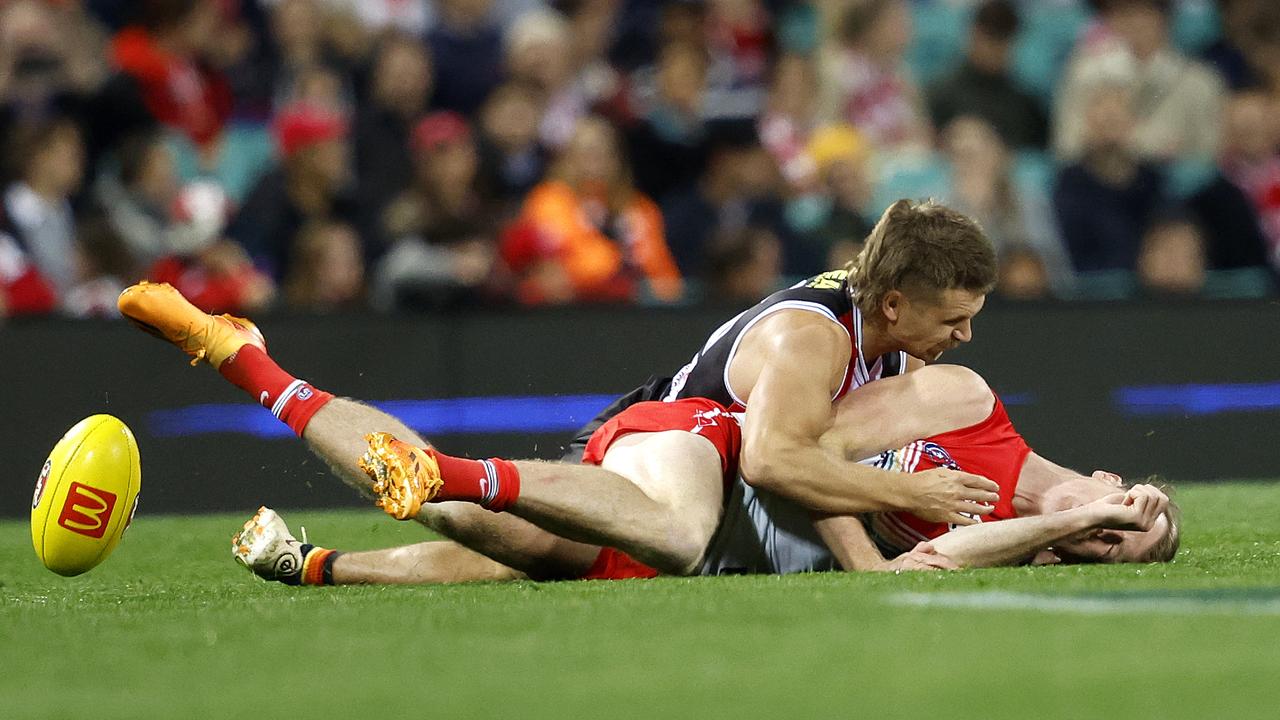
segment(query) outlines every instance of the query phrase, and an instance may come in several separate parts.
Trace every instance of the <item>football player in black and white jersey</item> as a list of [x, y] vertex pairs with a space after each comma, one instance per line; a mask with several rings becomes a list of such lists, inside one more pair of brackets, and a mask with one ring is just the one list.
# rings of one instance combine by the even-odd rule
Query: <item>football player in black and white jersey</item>
[[[973, 220], [938, 203], [901, 200], [889, 207], [874, 227], [853, 267], [823, 274], [769, 296], [718, 328], [689, 362], [669, 380], [654, 380], [620, 399], [580, 432], [566, 459], [576, 459], [593, 431], [609, 418], [638, 401], [706, 398], [717, 402], [741, 419], [743, 434], [739, 469], [746, 483], [817, 512], [839, 516], [883, 510], [908, 510], [928, 519], [962, 525], [975, 522], [973, 515], [989, 513], [999, 488], [990, 480], [958, 471], [941, 469], [907, 476], [857, 464], [825, 450], [818, 441], [832, 423], [832, 403], [852, 389], [879, 378], [897, 375], [932, 361], [973, 336], [972, 322], [996, 281], [996, 260], [990, 243]], [[671, 507], [668, 512], [682, 514], [686, 507]]]
[[[900, 200], [884, 211], [852, 268], [825, 273], [772, 295], [722, 325], [672, 378], [652, 381], [621, 398], [579, 433], [565, 459], [577, 461], [600, 426], [641, 402], [704, 399], [717, 403], [741, 421], [742, 435], [739, 469], [744, 482], [828, 517], [818, 524], [848, 525], [848, 516], [869, 512], [904, 510], [933, 521], [965, 526], [991, 511], [999, 490], [996, 482], [948, 467], [908, 475], [860, 464], [823, 448], [819, 440], [832, 424], [832, 404], [855, 387], [920, 366], [973, 337], [972, 323], [997, 279], [994, 249], [978, 225], [968, 217], [938, 203]], [[645, 473], [641, 495], [618, 488], [599, 498], [568, 483], [537, 507], [537, 526], [579, 540], [606, 536], [585, 530], [585, 524], [612, 522], [607, 545], [628, 549], [644, 544], [641, 528], [662, 528], [664, 566], [693, 571], [717, 528], [726, 493], [716, 473]], [[443, 506], [431, 509], [428, 523], [462, 544], [488, 552], [499, 521]], [[614, 446], [615, 455], [631, 454], [627, 469], [644, 464], [659, 466], [674, 450], [671, 433], [653, 432], [632, 434]], [[636, 537], [622, 537], [633, 527]]]

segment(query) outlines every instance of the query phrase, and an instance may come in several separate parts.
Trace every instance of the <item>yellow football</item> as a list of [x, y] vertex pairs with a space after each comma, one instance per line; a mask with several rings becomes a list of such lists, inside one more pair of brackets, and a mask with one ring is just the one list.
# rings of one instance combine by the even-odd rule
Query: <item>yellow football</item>
[[42, 468], [33, 495], [31, 520], [32, 540], [37, 555], [48, 569], [63, 576], [79, 575], [96, 566], [112, 552], [134, 516], [140, 485], [140, 460], [138, 446], [132, 433], [124, 423], [110, 415], [101, 414], [88, 417], [73, 426], [55, 446]]

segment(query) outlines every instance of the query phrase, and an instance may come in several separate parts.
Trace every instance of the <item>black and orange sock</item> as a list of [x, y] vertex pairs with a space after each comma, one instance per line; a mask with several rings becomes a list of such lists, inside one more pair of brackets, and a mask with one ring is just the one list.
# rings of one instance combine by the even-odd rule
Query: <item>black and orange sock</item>
[[433, 451], [440, 470], [443, 486], [432, 502], [455, 501], [467, 501], [477, 503], [494, 512], [504, 511], [517, 500], [520, 490], [520, 474], [513, 462], [496, 457], [485, 460], [474, 460], [454, 457]]
[[333, 585], [332, 565], [342, 553], [334, 550], [318, 547], [311, 544], [303, 544], [300, 548], [303, 559], [302, 567], [295, 583], [289, 584], [314, 585]]
[[248, 393], [294, 431], [300, 438], [311, 418], [335, 396], [330, 393], [320, 390], [282, 370], [264, 351], [254, 345], [245, 345], [225, 360], [217, 369], [225, 378]]

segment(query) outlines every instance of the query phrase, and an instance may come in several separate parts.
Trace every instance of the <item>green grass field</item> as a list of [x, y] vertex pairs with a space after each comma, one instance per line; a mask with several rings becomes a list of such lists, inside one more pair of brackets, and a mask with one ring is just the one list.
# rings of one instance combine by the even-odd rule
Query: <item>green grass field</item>
[[[26, 522], [0, 522], [0, 718], [296, 717], [553, 718], [776, 717], [1275, 718], [1280, 712], [1280, 484], [1185, 486], [1179, 495], [1187, 521], [1182, 555], [1170, 566], [1024, 568], [931, 574], [697, 578], [644, 581], [486, 584], [442, 587], [293, 588], [258, 581], [229, 560], [229, 537], [245, 516], [148, 517], [142, 512], [113, 557], [84, 577], [64, 579], [46, 571], [33, 556]], [[426, 531], [370, 512], [282, 512], [294, 528], [305, 524], [313, 541], [350, 550], [419, 541]]]

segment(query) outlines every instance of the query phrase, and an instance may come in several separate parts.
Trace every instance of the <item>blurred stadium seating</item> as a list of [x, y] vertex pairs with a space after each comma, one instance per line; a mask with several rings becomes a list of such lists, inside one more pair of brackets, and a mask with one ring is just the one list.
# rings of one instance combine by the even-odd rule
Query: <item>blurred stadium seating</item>
[[[144, 276], [179, 282], [211, 310], [327, 312], [545, 303], [742, 301], [853, 257], [868, 224], [894, 199], [932, 197], [957, 205], [985, 223], [1003, 256], [1038, 259], [1050, 280], [1009, 294], [1064, 300], [1178, 294], [1208, 298], [1269, 296], [1280, 260], [1280, 131], [1275, 126], [1274, 9], [1259, 0], [1231, 3], [1229, 15], [1210, 0], [1044, 0], [741, 1], [588, 3], [548, 0], [329, 3], [312, 0], [144, 0], [140, 2], [12, 0], [0, 7], [0, 183], [0, 315], [112, 316], [111, 293]], [[1134, 130], [1117, 142], [1163, 184], [1153, 205], [1133, 210], [1124, 234], [1102, 240], [1131, 248], [1100, 265], [1080, 247], [1082, 226], [1058, 177], [1074, 167], [1095, 178], [1097, 150], [1062, 150], [1090, 106], [1062, 96], [1065, 87], [1090, 89], [1091, 71], [1132, 92]], [[1139, 255], [1154, 227], [1175, 220], [1196, 237], [1205, 261], [1178, 288], [1143, 273]], [[958, 112], [983, 118], [1012, 157], [1004, 170], [985, 176], [946, 144]], [[811, 161], [813, 133], [850, 124], [863, 139], [852, 164], [860, 187], [844, 186]], [[668, 246], [681, 286], [632, 258], [634, 223], [621, 221], [651, 202], [666, 222], [652, 240]], [[935, 94], [975, 76], [1032, 99], [1022, 115], [965, 102], [940, 114]], [[534, 218], [529, 192], [564, 182], [584, 224], [573, 232]], [[1217, 89], [1192, 111], [1170, 107], [1168, 79], [1207, 69]], [[220, 187], [227, 204], [191, 215], [190, 187]], [[617, 137], [592, 140], [574, 132], [592, 115], [606, 119]], [[1158, 44], [1146, 49], [1117, 14], [1127, 11]], [[1008, 205], [978, 199], [1005, 182], [1014, 190]], [[1014, 232], [1000, 226], [1007, 212], [1032, 213]], [[1186, 125], [1222, 138], [1182, 137], [1167, 128]], [[441, 136], [440, 112], [457, 113], [458, 129]], [[587, 247], [612, 248], [585, 265], [574, 258]], [[433, 112], [433, 140], [414, 131]], [[76, 269], [56, 258], [74, 251]]]

